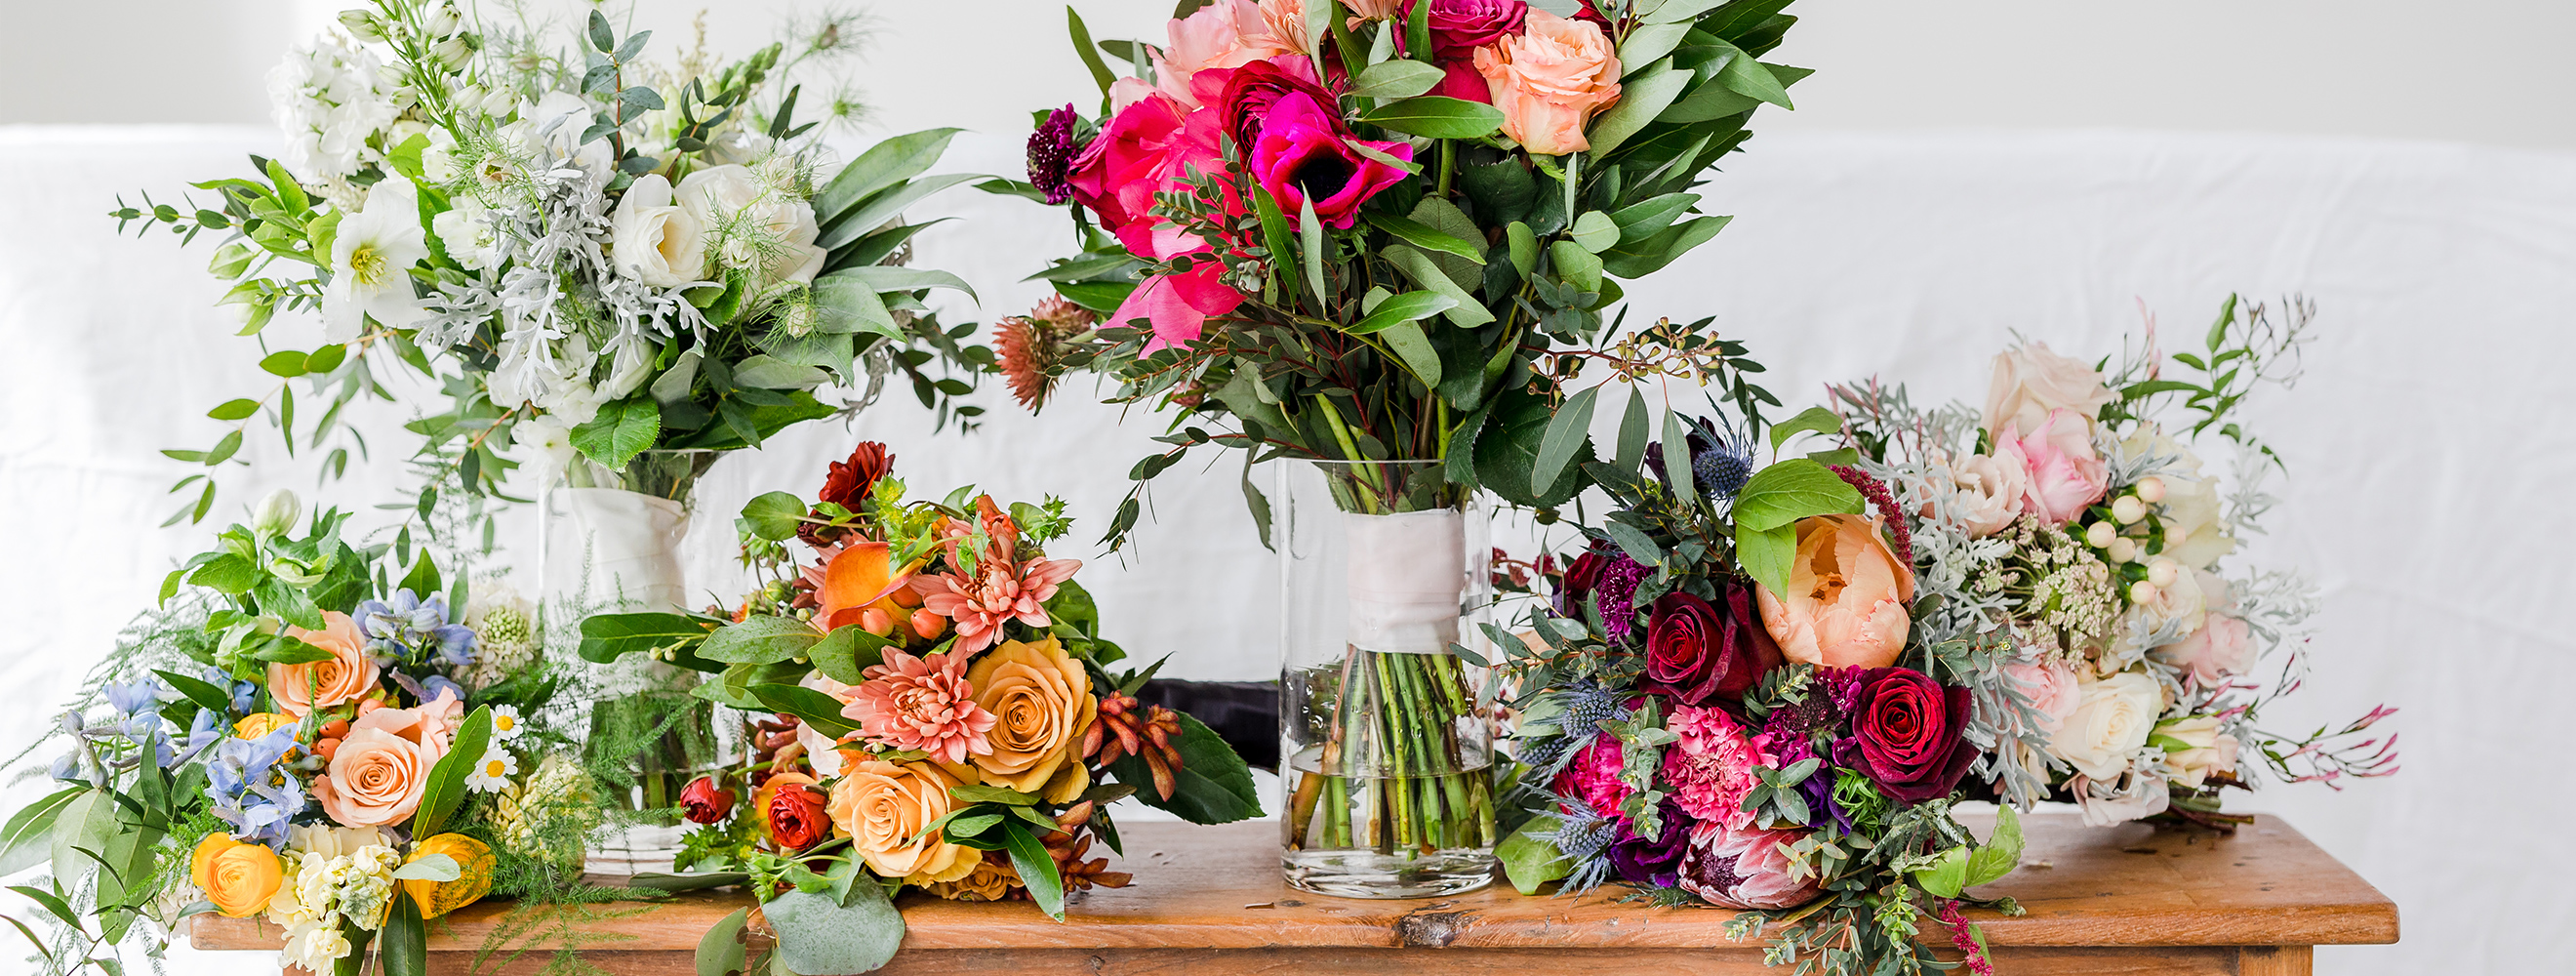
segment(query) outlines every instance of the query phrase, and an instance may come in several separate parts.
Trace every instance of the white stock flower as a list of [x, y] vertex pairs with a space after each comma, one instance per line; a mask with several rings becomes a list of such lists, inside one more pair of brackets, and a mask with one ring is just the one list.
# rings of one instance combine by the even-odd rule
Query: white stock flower
[[704, 225], [690, 211], [675, 204], [674, 190], [668, 180], [658, 173], [641, 176], [627, 190], [617, 206], [612, 226], [611, 254], [619, 273], [656, 287], [669, 288], [704, 279], [705, 266]]
[[416, 295], [407, 269], [430, 255], [419, 219], [415, 192], [409, 180], [398, 176], [383, 179], [369, 189], [362, 210], [343, 216], [338, 225], [331, 254], [332, 279], [325, 290], [321, 307], [329, 341], [346, 342], [359, 337], [368, 316], [388, 327], [409, 328], [427, 315], [425, 305]]
[[2126, 671], [2105, 679], [2080, 681], [2077, 706], [2051, 738], [2048, 751], [2094, 781], [2113, 781], [2128, 771], [2131, 755], [2145, 744], [2162, 710], [2162, 689], [2151, 676]]
[[492, 223], [492, 210], [471, 194], [461, 194], [454, 199], [452, 209], [437, 214], [431, 221], [431, 232], [445, 248], [450, 258], [463, 268], [478, 270], [497, 266], [502, 259], [501, 240]]
[[400, 112], [393, 98], [379, 86], [379, 63], [362, 48], [345, 47], [328, 36], [294, 49], [265, 78], [274, 118], [286, 139], [280, 161], [298, 177], [323, 185], [346, 179], [380, 157], [368, 144], [367, 139], [393, 123]]
[[348, 955], [353, 948], [334, 920], [324, 920], [289, 929], [280, 956], [281, 962], [315, 973], [332, 972], [336, 961]]

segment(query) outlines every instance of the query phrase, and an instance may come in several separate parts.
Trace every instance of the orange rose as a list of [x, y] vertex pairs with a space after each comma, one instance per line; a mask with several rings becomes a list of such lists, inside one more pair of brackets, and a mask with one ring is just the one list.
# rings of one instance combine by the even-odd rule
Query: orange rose
[[1560, 155], [1590, 149], [1584, 130], [1589, 119], [1618, 100], [1622, 70], [1612, 42], [1591, 22], [1565, 18], [1534, 8], [1528, 11], [1523, 33], [1474, 50], [1474, 67], [1487, 81], [1493, 104], [1504, 113], [1503, 131], [1533, 154]]
[[378, 708], [356, 719], [332, 756], [325, 774], [314, 778], [312, 794], [334, 821], [350, 827], [396, 825], [412, 815], [423, 795], [429, 773], [448, 748], [451, 732], [446, 714], [457, 706], [452, 699], [445, 698], [417, 709]]
[[379, 679], [378, 667], [365, 649], [365, 639], [355, 621], [343, 612], [325, 611], [326, 630], [312, 631], [290, 626], [284, 633], [333, 654], [330, 660], [296, 664], [269, 664], [267, 687], [282, 712], [300, 719], [314, 710], [353, 702], [375, 688]]
[[1021, 886], [1021, 882], [1007, 855], [1000, 852], [992, 852], [977, 861], [969, 874], [956, 881], [930, 883], [923, 887], [929, 894], [943, 899], [967, 901], [999, 901], [1004, 899], [1012, 888]]
[[874, 759], [860, 759], [832, 787], [828, 808], [834, 825], [851, 836], [853, 849], [867, 866], [881, 876], [902, 878], [908, 883], [920, 885], [963, 879], [974, 871], [982, 855], [974, 849], [950, 843], [937, 834], [922, 836], [926, 827], [951, 813], [953, 803], [948, 791], [960, 781], [927, 762], [892, 763]]
[[227, 918], [246, 918], [261, 911], [283, 883], [283, 871], [278, 856], [265, 846], [238, 842], [219, 830], [205, 837], [195, 849], [191, 858], [190, 879]]
[[1082, 737], [1096, 717], [1097, 701], [1091, 693], [1090, 678], [1081, 663], [1070, 658], [1054, 637], [1033, 644], [1010, 640], [976, 660], [966, 673], [978, 705], [998, 718], [986, 737], [992, 752], [968, 757], [985, 782], [1041, 795], [1050, 802], [1069, 802], [1089, 786], [1088, 771], [1077, 754]]
[[1914, 586], [1911, 570], [1899, 562], [1882, 537], [1877, 520], [1849, 514], [1828, 514], [1801, 519], [1796, 526], [1797, 543], [1785, 598], [1764, 586], [1759, 592], [1762, 619], [1787, 659], [1820, 666], [1841, 667], [1887, 667], [1897, 659], [1906, 644]]

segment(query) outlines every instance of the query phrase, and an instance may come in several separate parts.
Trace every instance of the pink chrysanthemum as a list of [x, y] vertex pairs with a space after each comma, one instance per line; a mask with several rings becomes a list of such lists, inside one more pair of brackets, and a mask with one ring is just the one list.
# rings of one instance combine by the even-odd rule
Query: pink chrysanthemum
[[1607, 817], [1617, 817], [1623, 804], [1633, 791], [1619, 779], [1623, 764], [1623, 746], [1616, 736], [1603, 732], [1588, 746], [1578, 753], [1551, 784], [1552, 791], [1561, 796], [1579, 797], [1597, 814]]
[[915, 578], [911, 586], [924, 599], [923, 611], [953, 620], [958, 634], [952, 653], [963, 658], [1000, 642], [1004, 623], [1014, 618], [1035, 629], [1052, 626], [1042, 604], [1082, 565], [1078, 560], [1030, 560], [1016, 563], [987, 561], [979, 582], [953, 572]]
[[882, 663], [864, 670], [865, 681], [855, 689], [855, 697], [843, 710], [843, 715], [857, 722], [864, 737], [873, 744], [896, 750], [919, 750], [950, 764], [964, 763], [968, 754], [988, 754], [992, 751], [986, 737], [998, 718], [973, 701], [973, 688], [964, 676], [967, 653], [932, 654], [919, 658], [895, 648], [887, 648]]
[[1665, 726], [1680, 737], [1665, 757], [1663, 772], [1674, 785], [1676, 802], [1695, 819], [1722, 823], [1735, 831], [1752, 827], [1754, 814], [1744, 809], [1744, 799], [1758, 782], [1752, 770], [1758, 766], [1777, 768], [1777, 760], [1757, 745], [1734, 718], [1718, 707], [1677, 707]]

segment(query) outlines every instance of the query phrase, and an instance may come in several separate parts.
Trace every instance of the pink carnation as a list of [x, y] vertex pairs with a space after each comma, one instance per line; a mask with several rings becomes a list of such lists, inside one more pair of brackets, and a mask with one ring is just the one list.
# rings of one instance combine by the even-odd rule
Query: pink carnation
[[1632, 790], [1619, 779], [1623, 764], [1623, 744], [1614, 736], [1603, 732], [1581, 751], [1550, 785], [1557, 795], [1579, 797], [1597, 813], [1604, 816], [1616, 816]]
[[857, 722], [863, 735], [873, 744], [896, 750], [918, 750], [949, 764], [963, 764], [968, 754], [989, 754], [992, 748], [985, 737], [998, 718], [974, 702], [972, 685], [963, 677], [968, 654], [932, 654], [919, 658], [895, 648], [887, 648], [882, 663], [864, 670], [865, 681], [855, 689], [855, 696], [843, 710], [843, 715]]
[[1680, 738], [1664, 758], [1664, 776], [1675, 785], [1675, 801], [1695, 819], [1720, 823], [1739, 831], [1753, 826], [1753, 814], [1744, 808], [1744, 799], [1758, 782], [1752, 770], [1757, 766], [1777, 768], [1777, 760], [1753, 741], [1737, 721], [1719, 707], [1678, 707], [1665, 725]]

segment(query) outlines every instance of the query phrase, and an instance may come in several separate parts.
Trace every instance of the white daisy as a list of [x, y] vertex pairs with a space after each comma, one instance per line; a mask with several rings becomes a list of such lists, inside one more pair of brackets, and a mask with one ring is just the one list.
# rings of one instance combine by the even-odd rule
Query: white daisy
[[497, 792], [507, 787], [519, 770], [515, 756], [506, 749], [496, 747], [485, 754], [467, 774], [465, 782], [469, 789], [486, 793]]
[[523, 733], [524, 728], [518, 709], [510, 705], [493, 705], [491, 709], [491, 725], [492, 733], [498, 741], [506, 742], [513, 740]]

